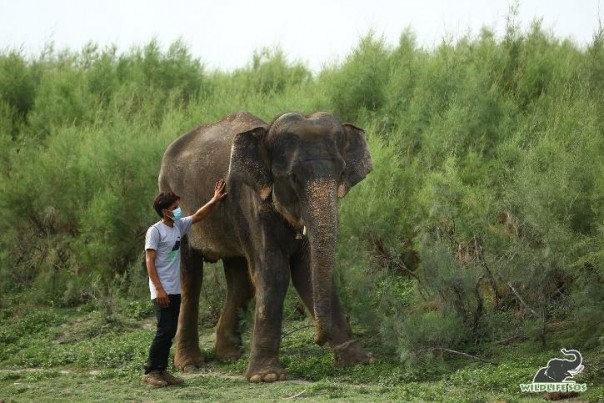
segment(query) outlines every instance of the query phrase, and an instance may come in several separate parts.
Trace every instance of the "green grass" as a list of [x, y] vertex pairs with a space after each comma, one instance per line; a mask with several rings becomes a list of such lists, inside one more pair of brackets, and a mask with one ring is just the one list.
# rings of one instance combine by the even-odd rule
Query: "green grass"
[[[212, 362], [213, 328], [201, 328], [200, 341], [209, 362], [195, 374], [183, 374], [187, 386], [162, 389], [152, 389], [141, 383], [142, 368], [153, 333], [153, 317], [132, 318], [132, 305], [125, 303], [114, 322], [107, 322], [101, 312], [89, 309], [50, 309], [33, 312], [6, 321], [0, 332], [2, 351], [0, 358], [0, 401], [20, 401], [270, 401], [283, 399], [317, 401], [333, 400], [342, 401], [541, 401], [542, 396], [521, 394], [518, 384], [529, 383], [536, 370], [557, 354], [557, 350], [542, 350], [530, 343], [482, 348], [481, 358], [498, 363], [494, 365], [467, 358], [453, 356], [409, 366], [401, 365], [395, 356], [380, 345], [380, 341], [369, 332], [361, 332], [356, 337], [376, 355], [377, 361], [372, 365], [343, 368], [336, 367], [328, 349], [316, 345], [312, 342], [313, 330], [305, 320], [287, 321], [284, 331], [281, 359], [288, 373], [288, 381], [272, 384], [250, 385], [243, 376], [247, 363], [247, 357], [228, 363]], [[604, 386], [601, 381], [604, 368], [604, 355], [595, 351], [583, 351], [586, 369], [577, 382], [588, 384], [588, 390], [580, 398], [596, 402], [604, 393]], [[245, 337], [245, 349], [249, 349], [249, 330]]]

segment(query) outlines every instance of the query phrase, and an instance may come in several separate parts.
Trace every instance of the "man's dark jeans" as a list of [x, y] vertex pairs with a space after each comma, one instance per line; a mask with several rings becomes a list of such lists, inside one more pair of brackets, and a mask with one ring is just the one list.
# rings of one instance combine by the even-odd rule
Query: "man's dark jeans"
[[156, 299], [153, 300], [157, 321], [157, 327], [155, 336], [150, 348], [148, 360], [145, 366], [145, 374], [155, 370], [164, 371], [168, 366], [168, 361], [173, 338], [176, 334], [181, 301], [181, 294], [176, 295], [169, 295], [170, 302], [169, 306], [165, 308], [161, 307]]

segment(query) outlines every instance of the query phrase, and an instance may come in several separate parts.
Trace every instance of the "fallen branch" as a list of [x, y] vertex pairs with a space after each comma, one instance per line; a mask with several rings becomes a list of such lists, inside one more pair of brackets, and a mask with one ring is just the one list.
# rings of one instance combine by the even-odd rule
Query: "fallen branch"
[[525, 340], [526, 338], [526, 336], [522, 335], [515, 335], [508, 338], [500, 340], [494, 341], [493, 344], [504, 345], [505, 345], [517, 340]]
[[285, 337], [290, 335], [298, 331], [313, 327], [313, 325], [305, 325], [300, 327], [299, 327], [292, 330], [291, 331], [282, 333], [282, 337]]
[[445, 352], [459, 355], [474, 359], [481, 362], [487, 363], [493, 365], [498, 365], [498, 363], [491, 361], [466, 353], [446, 348], [438, 347], [434, 347], [429, 350], [433, 350]]
[[462, 352], [445, 348], [438, 348], [438, 349], [443, 351], [468, 357], [482, 362], [487, 363], [494, 365], [498, 365], [498, 363], [480, 358], [480, 357], [475, 356]]
[[296, 394], [289, 397], [281, 398], [284, 400], [292, 400], [298, 397], [299, 397], [305, 393], [306, 393], [306, 390], [304, 390]]

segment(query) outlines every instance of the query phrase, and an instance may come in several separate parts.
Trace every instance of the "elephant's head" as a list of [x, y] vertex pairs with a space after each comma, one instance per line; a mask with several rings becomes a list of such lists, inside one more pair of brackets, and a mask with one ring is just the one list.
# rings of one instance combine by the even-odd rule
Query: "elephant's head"
[[272, 202], [276, 211], [280, 213], [290, 225], [300, 232], [305, 228], [307, 233], [311, 257], [314, 311], [318, 324], [317, 343], [322, 344], [330, 339], [331, 315], [332, 270], [335, 264], [335, 256], [338, 220], [336, 198], [345, 196], [349, 190], [371, 171], [372, 165], [364, 131], [358, 127], [341, 123], [328, 113], [316, 113], [306, 117], [293, 113], [278, 116], [268, 127], [259, 127], [247, 132], [238, 134], [234, 140], [231, 157], [230, 176], [235, 175], [256, 191], [260, 198], [266, 202]]

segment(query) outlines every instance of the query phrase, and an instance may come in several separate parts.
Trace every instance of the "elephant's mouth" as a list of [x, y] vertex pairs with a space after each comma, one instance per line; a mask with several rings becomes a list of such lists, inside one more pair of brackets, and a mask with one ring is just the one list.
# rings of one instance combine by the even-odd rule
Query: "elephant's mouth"
[[274, 200], [273, 203], [275, 209], [297, 233], [307, 232], [305, 231], [306, 225], [303, 218], [298, 216], [290, 211], [277, 200]]

